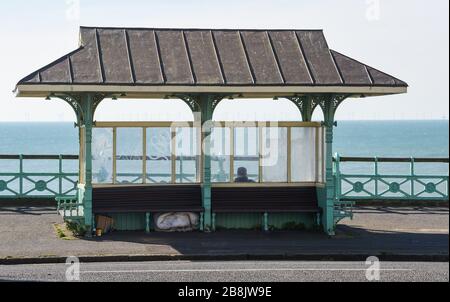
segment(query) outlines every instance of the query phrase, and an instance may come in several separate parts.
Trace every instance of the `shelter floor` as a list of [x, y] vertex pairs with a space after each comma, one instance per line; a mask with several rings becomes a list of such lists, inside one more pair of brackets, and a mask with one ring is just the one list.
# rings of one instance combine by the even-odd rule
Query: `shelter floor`
[[290, 231], [265, 233], [261, 231], [227, 231], [212, 233], [156, 233], [146, 234], [142, 232], [116, 232], [100, 238], [68, 240], [63, 240], [58, 237], [53, 225], [63, 221], [54, 208], [0, 208], [0, 258], [19, 258], [83, 256], [116, 255], [209, 255], [213, 256], [242, 255], [311, 255], [362, 254], [375, 255], [379, 254], [402, 255], [448, 255], [449, 233], [449, 208], [360, 208], [355, 211], [355, 219], [341, 222], [337, 231], [337, 236], [330, 238], [320, 233]]

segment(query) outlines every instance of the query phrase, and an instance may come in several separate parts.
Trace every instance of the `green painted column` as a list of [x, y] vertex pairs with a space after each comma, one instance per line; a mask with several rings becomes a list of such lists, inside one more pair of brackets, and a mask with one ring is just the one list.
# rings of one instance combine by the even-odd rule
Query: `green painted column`
[[333, 171], [333, 128], [337, 125], [335, 121], [335, 114], [338, 107], [348, 96], [346, 95], [326, 95], [320, 97], [318, 101], [324, 112], [325, 138], [326, 154], [325, 152], [326, 174], [326, 200], [322, 207], [324, 211], [323, 214], [323, 227], [325, 232], [329, 235], [335, 235], [335, 211], [336, 189], [336, 180]]
[[89, 94], [82, 97], [81, 104], [83, 110], [85, 138], [84, 144], [85, 156], [85, 180], [84, 205], [84, 215], [85, 225], [88, 230], [88, 234], [91, 234], [94, 221], [93, 222], [92, 203], [92, 134], [94, 122], [93, 121], [93, 95]]
[[202, 137], [202, 158], [203, 156], [202, 173], [203, 177], [202, 182], [202, 199], [204, 210], [204, 231], [212, 231], [212, 222], [211, 187], [212, 180], [211, 173], [211, 156], [210, 152], [211, 142], [211, 134], [212, 130], [210, 122], [212, 121], [213, 115], [213, 97], [208, 95], [204, 96], [200, 96], [197, 101], [200, 107], [201, 111]]
[[335, 188], [335, 182], [333, 174], [333, 129], [334, 125], [333, 121], [325, 121], [325, 136], [326, 152], [325, 156], [326, 168], [326, 203], [323, 208], [324, 212], [322, 218], [324, 231], [329, 235], [334, 235], [335, 231], [334, 218], [334, 210]]

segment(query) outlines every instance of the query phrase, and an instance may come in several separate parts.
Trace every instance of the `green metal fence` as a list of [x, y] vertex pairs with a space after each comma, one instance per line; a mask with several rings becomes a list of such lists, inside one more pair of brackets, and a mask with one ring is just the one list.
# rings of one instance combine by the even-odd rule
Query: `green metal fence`
[[[449, 177], [448, 170], [449, 158], [390, 158], [342, 157], [337, 154], [334, 160], [334, 172], [336, 183], [336, 204], [348, 204], [347, 202], [366, 200], [425, 200], [448, 201], [449, 197]], [[0, 200], [3, 199], [70, 198], [76, 195], [77, 191], [78, 167], [78, 155], [0, 155]], [[42, 161], [43, 172], [32, 169], [33, 165], [27, 170], [25, 164]], [[182, 173], [176, 177], [181, 179], [186, 176]], [[139, 175], [134, 175], [139, 182]]]
[[35, 199], [39, 198], [48, 199], [53, 199], [57, 197], [66, 197], [76, 195], [78, 176], [78, 160], [78, 156], [70, 155], [0, 155], [0, 199]]
[[336, 183], [336, 196], [337, 202], [350, 201], [377, 200], [399, 200], [418, 201], [422, 200], [431, 201], [449, 201], [449, 176], [448, 172], [449, 158], [386, 158], [346, 157], [341, 157], [337, 154], [334, 159], [334, 171]]

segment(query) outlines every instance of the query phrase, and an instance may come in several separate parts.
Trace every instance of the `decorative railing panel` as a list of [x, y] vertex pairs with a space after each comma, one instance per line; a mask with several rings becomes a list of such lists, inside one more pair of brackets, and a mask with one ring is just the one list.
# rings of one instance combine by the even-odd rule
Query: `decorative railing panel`
[[[349, 200], [357, 201], [366, 200], [429, 200], [444, 201], [449, 199], [449, 177], [448, 172], [449, 158], [369, 158], [341, 157], [337, 154], [334, 160], [334, 168], [336, 183], [336, 197], [338, 201]], [[365, 165], [370, 164], [371, 168]], [[352, 164], [357, 166], [350, 167]]]
[[24, 199], [66, 197], [76, 195], [78, 179], [78, 156], [68, 155], [0, 155], [0, 199]]
[[[448, 201], [449, 197], [449, 158], [377, 158], [343, 157], [337, 155], [334, 160], [334, 168], [336, 184], [336, 203], [339, 204], [348, 201], [377, 200], [425, 200]], [[0, 199], [68, 198], [75, 196], [77, 191], [78, 173], [78, 155], [0, 155]], [[157, 179], [169, 178], [170, 174], [160, 173], [146, 173], [147, 183], [160, 183]], [[142, 183], [142, 175], [138, 173], [124, 173], [120, 175], [128, 177], [133, 181], [127, 183]], [[181, 170], [174, 177], [181, 182], [188, 182], [188, 178], [195, 176]], [[357, 165], [352, 169], [351, 164]], [[120, 156], [117, 160], [121, 160]]]

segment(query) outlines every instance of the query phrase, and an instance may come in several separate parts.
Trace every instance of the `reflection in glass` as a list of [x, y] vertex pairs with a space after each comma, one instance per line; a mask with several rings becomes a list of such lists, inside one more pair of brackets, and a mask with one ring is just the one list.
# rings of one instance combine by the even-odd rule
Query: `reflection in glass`
[[287, 158], [288, 154], [287, 145], [287, 135], [288, 131], [287, 128], [279, 128], [271, 127], [271, 128], [262, 128], [262, 148], [261, 152], [262, 158], [262, 170], [263, 182], [288, 182], [288, 175]]
[[113, 131], [111, 128], [93, 128], [92, 155], [93, 179], [93, 183], [113, 183]]
[[291, 163], [291, 169], [292, 181], [297, 182], [316, 182], [316, 128], [297, 127], [291, 129], [291, 149], [292, 154]]
[[147, 141], [147, 183], [170, 183], [172, 180], [172, 145], [171, 128], [149, 128], [146, 130], [147, 134], [146, 143]]
[[248, 178], [250, 182], [259, 182], [259, 132], [257, 127], [241, 127], [235, 128], [234, 159], [234, 179], [239, 181], [238, 177], [242, 177], [242, 175], [239, 175], [238, 170], [242, 171], [246, 170]]
[[211, 136], [211, 164], [212, 182], [230, 182], [230, 150], [231, 146], [230, 139], [230, 128], [213, 128]]
[[197, 132], [196, 128], [176, 128], [176, 183], [195, 183], [197, 180], [197, 172], [199, 151], [198, 144], [197, 136]]
[[130, 183], [143, 183], [143, 178], [143, 128], [118, 128], [117, 131], [117, 182], [125, 184]]

